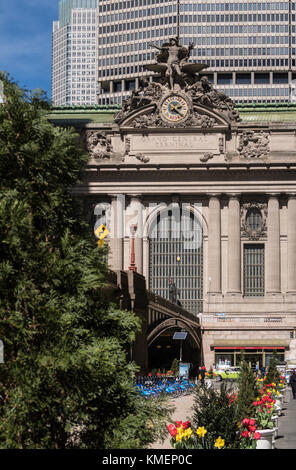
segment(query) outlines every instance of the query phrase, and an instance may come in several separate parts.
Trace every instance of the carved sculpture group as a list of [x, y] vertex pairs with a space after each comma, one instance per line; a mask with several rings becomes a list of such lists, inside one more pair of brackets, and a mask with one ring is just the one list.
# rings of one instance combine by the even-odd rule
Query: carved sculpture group
[[[131, 95], [123, 104], [122, 108], [115, 116], [115, 122], [120, 124], [132, 112], [149, 105], [154, 105], [154, 108], [147, 113], [146, 117], [142, 116], [140, 120], [136, 119], [132, 125], [135, 127], [143, 126], [144, 127], [152, 126], [163, 127], [210, 127], [216, 124], [214, 120], [210, 121], [200, 117], [194, 110], [194, 106], [201, 105], [218, 112], [225, 116], [230, 121], [240, 121], [239, 114], [235, 108], [234, 102], [226, 95], [222, 92], [215, 90], [213, 86], [205, 76], [199, 77], [198, 72], [207, 67], [207, 64], [196, 64], [187, 62], [194, 45], [192, 44], [187, 48], [179, 44], [178, 38], [172, 38], [169, 43], [165, 43], [160, 47], [152, 45], [160, 51], [156, 56], [156, 63], [144, 67], [150, 70], [161, 73], [160, 82], [149, 82], [145, 79], [140, 82], [140, 86], [138, 90], [134, 90]], [[185, 122], [166, 122], [161, 119], [159, 111], [159, 104], [162, 98], [172, 93], [182, 93], [191, 103], [191, 114]]]
[[[241, 119], [233, 101], [222, 92], [215, 89], [206, 76], [199, 76], [200, 71], [208, 66], [205, 64], [188, 62], [193, 47], [193, 43], [186, 47], [180, 46], [178, 38], [173, 38], [161, 46], [151, 45], [158, 50], [155, 63], [145, 66], [149, 70], [160, 73], [160, 81], [149, 81], [145, 78], [140, 81], [140, 87], [136, 90], [123, 102], [121, 110], [115, 115], [114, 121], [120, 126], [137, 129], [160, 128], [190, 128], [210, 129], [219, 125], [219, 120], [222, 115], [228, 123], [238, 123]], [[267, 157], [270, 151], [269, 140], [269, 134], [263, 131], [243, 130], [238, 135], [237, 154], [240, 159], [255, 159]], [[100, 131], [88, 131], [85, 135], [86, 147], [90, 156], [96, 160], [108, 160], [115, 155], [112, 145], [111, 137]], [[129, 138], [125, 136], [125, 150], [119, 157], [124, 161], [126, 155], [132, 156], [143, 163], [149, 163], [149, 158], [141, 153], [135, 154], [130, 154], [129, 145]], [[218, 153], [226, 158], [224, 138], [220, 136]], [[214, 157], [213, 152], [207, 152], [199, 158], [201, 162], [206, 162]]]

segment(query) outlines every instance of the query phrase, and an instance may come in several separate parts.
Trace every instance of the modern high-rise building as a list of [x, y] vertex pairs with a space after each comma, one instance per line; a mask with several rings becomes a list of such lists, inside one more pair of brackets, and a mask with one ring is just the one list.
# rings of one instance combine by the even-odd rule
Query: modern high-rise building
[[53, 23], [52, 50], [52, 101], [54, 105], [72, 105], [93, 104], [97, 104], [97, 0], [61, 0], [59, 6], [59, 20]]
[[214, 85], [236, 101], [245, 102], [290, 102], [292, 82], [296, 77], [296, 71], [295, 0], [269, 1], [234, 0], [230, 1], [220, 0], [100, 0], [98, 6], [98, 66], [99, 104], [119, 103], [139, 85], [139, 77], [152, 75], [142, 67], [151, 61], [156, 50], [151, 44], [159, 45], [169, 38], [179, 34], [181, 43], [187, 45], [192, 42], [195, 44], [192, 60], [200, 59], [210, 66], [205, 72]]

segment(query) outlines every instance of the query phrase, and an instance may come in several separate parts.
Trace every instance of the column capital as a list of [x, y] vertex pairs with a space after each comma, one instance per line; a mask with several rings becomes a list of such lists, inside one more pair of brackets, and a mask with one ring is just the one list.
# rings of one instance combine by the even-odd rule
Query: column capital
[[277, 192], [272, 192], [267, 194], [268, 199], [276, 198], [277, 200], [281, 195], [281, 193]]
[[221, 193], [208, 193], [208, 195], [209, 199], [216, 198], [216, 199], [220, 199], [222, 195]]
[[289, 201], [291, 199], [296, 199], [296, 192], [294, 193], [287, 193], [286, 195]]
[[241, 197], [241, 193], [226, 193], [226, 196], [230, 199], [240, 199]]
[[116, 199], [120, 196], [123, 197], [121, 196], [125, 197], [126, 195], [127, 194], [119, 193], [108, 193], [108, 197], [110, 197], [112, 199]]
[[143, 193], [128, 193], [125, 195], [131, 199], [141, 199], [143, 195], [141, 194]]

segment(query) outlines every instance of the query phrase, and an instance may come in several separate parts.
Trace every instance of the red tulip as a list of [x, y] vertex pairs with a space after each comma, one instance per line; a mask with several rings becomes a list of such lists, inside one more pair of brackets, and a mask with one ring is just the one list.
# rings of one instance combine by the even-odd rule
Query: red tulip
[[187, 422], [183, 422], [182, 425], [183, 429], [185, 430], [189, 427], [190, 427], [191, 424], [190, 421], [185, 421]]
[[171, 424], [167, 426], [169, 432], [172, 437], [175, 437], [177, 435], [177, 431], [176, 427], [172, 424]]

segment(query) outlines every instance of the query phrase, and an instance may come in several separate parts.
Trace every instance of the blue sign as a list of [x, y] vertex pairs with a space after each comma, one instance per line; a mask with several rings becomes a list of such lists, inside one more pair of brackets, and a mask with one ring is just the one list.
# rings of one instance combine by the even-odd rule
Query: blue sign
[[180, 362], [179, 365], [179, 376], [180, 378], [184, 378], [188, 379], [189, 377], [189, 375], [190, 363], [184, 363]]

